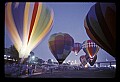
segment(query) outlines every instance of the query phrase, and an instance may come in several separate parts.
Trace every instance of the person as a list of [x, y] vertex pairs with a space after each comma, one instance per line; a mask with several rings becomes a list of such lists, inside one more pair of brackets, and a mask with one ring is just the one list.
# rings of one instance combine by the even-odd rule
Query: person
[[32, 65], [32, 73], [36, 72], [35, 71], [35, 65]]
[[30, 66], [28, 64], [28, 75], [30, 75]]
[[29, 75], [32, 75], [33, 71], [32, 69], [32, 65], [30, 65], [29, 70]]
[[53, 70], [51, 67], [50, 69], [51, 75], [53, 71]]

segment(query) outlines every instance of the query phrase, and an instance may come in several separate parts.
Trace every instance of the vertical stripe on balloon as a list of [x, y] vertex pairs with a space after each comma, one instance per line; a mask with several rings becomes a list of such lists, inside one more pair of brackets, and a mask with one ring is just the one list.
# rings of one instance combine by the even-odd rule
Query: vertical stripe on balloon
[[38, 8], [39, 3], [38, 5], [37, 1], [34, 6], [34, 8], [31, 21], [30, 26], [30, 30], [28, 38], [28, 42], [26, 43], [28, 43], [30, 38], [33, 27], [36, 16]]

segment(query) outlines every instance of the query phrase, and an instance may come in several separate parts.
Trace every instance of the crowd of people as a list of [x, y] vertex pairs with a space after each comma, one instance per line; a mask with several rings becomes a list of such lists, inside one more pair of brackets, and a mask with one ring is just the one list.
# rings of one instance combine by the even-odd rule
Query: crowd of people
[[40, 66], [40, 65], [31, 64], [25, 63], [26, 64], [16, 63], [5, 63], [4, 67], [5, 65], [5, 77], [18, 77], [23, 75], [27, 75], [30, 76], [35, 73], [52, 73], [64, 71], [68, 71], [77, 70], [75, 71], [84, 70], [96, 70], [94, 71], [99, 70], [97, 71], [102, 70], [109, 70], [107, 71], [111, 70], [115, 70], [115, 69], [107, 67], [102, 68], [102, 67], [99, 68], [95, 67], [89, 68], [91, 67], [85, 68], [79, 65], [78, 66], [66, 65], [46, 65], [48, 64], [44, 65], [44, 64]]
[[5, 72], [5, 76], [14, 77], [18, 77], [22, 75], [30, 75], [34, 73], [35, 69], [35, 65], [29, 64], [24, 64], [10, 63], [6, 63], [4, 66]]

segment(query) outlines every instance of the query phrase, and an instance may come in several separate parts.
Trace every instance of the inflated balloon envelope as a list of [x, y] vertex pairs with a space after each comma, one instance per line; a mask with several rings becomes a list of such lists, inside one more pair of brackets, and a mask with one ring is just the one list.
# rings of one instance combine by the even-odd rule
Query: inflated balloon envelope
[[7, 28], [11, 39], [15, 47], [19, 53], [19, 58], [24, 58], [28, 57], [28, 56], [33, 49], [37, 46], [48, 33], [51, 30], [52, 26], [51, 26], [53, 22], [53, 13], [52, 9], [49, 8], [42, 3], [40, 2], [8, 2], [7, 4], [6, 2], [5, 11], [5, 24]]
[[97, 55], [96, 55], [91, 59], [90, 57], [89, 61], [89, 63], [92, 67], [94, 65], [97, 59]]
[[73, 44], [75, 45], [72, 47], [72, 50], [75, 54], [77, 56], [79, 52], [82, 48], [82, 44], [77, 42]]
[[86, 32], [90, 38], [92, 40], [103, 49], [109, 53], [111, 55], [116, 58], [116, 4], [114, 3], [108, 3], [110, 2], [106, 3], [99, 2], [97, 3], [91, 7], [86, 16], [84, 22], [84, 26], [86, 30]]
[[64, 63], [63, 62], [70, 53], [73, 46], [74, 42], [73, 38], [68, 34], [67, 33], [63, 33], [59, 32], [59, 33], [52, 34], [49, 39], [48, 42], [49, 48], [51, 52], [54, 56], [58, 62], [60, 64]]
[[80, 61], [84, 67], [87, 63], [87, 61], [85, 55], [81, 55], [83, 56], [80, 56]]
[[93, 58], [96, 54], [97, 56], [98, 50], [99, 52], [100, 47], [97, 45], [91, 40], [85, 40], [82, 44], [82, 48], [83, 50], [86, 54], [87, 55], [91, 58]]

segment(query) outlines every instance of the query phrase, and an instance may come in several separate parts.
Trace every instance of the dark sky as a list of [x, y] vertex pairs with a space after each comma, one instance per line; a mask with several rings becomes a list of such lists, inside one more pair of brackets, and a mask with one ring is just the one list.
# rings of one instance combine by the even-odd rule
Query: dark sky
[[[33, 49], [33, 51], [37, 57], [42, 58], [44, 60], [53, 59], [53, 61], [56, 61], [55, 57], [53, 55], [50, 50], [48, 45], [48, 41], [50, 37], [50, 35], [54, 34], [55, 33], [61, 32], [70, 34], [73, 37], [74, 41], [74, 42], [78, 42], [83, 43], [83, 41], [88, 40], [90, 39], [86, 33], [84, 26], [84, 19], [91, 6], [95, 4], [96, 3], [88, 2], [90, 3], [82, 2], [54, 2], [56, 3], [51, 2], [47, 2], [45, 3], [44, 1], [44, 5], [45, 4], [49, 7], [53, 9], [54, 13], [54, 18], [53, 25], [51, 30], [47, 36], [41, 41], [42, 42], [38, 44], [36, 48]], [[102, 49], [99, 50], [97, 55], [98, 55], [97, 61], [105, 61], [107, 57], [107, 60], [114, 60], [114, 58], [112, 56]], [[85, 52], [83, 50], [80, 50], [79, 54], [78, 52], [78, 56], [75, 56], [74, 52], [71, 52], [65, 60], [66, 63], [69, 60], [75, 62], [75, 59], [78, 64], [80, 62], [79, 59], [79, 58], [81, 55], [85, 55]], [[9, 37], [8, 38], [8, 33], [5, 27], [5, 47], [9, 48], [12, 43]]]

